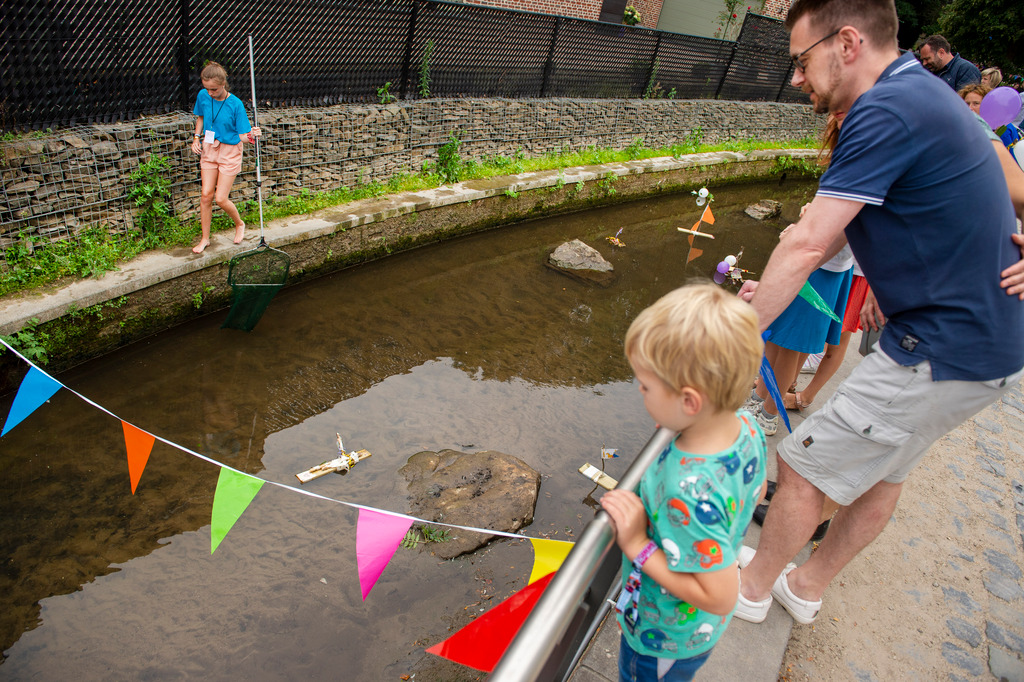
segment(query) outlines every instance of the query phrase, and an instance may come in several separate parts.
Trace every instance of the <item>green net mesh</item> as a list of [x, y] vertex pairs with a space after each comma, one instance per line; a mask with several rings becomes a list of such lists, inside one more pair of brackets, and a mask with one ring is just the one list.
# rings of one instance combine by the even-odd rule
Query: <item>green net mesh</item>
[[283, 286], [287, 278], [290, 266], [290, 257], [284, 252], [262, 245], [256, 250], [244, 253], [232, 259], [229, 264], [228, 282], [232, 287], [234, 295], [232, 306], [222, 327], [252, 331], [275, 295]]

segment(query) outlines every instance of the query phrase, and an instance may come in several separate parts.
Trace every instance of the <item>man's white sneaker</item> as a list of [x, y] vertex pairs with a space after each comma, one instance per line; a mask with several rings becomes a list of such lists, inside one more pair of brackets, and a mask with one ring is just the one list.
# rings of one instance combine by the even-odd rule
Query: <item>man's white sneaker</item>
[[796, 596], [791, 590], [788, 584], [788, 574], [797, 567], [790, 562], [772, 586], [772, 594], [797, 622], [806, 625], [814, 622], [822, 606], [822, 600], [809, 601]]

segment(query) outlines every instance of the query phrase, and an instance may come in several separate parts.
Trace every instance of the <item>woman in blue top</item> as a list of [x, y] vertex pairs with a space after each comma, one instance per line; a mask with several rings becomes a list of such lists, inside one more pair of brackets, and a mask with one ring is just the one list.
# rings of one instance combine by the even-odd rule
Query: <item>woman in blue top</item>
[[228, 197], [235, 178], [241, 169], [242, 153], [242, 141], [253, 143], [261, 134], [260, 128], [250, 126], [242, 101], [228, 92], [227, 73], [219, 63], [208, 62], [201, 72], [203, 87], [198, 94], [193, 113], [198, 117], [193, 137], [192, 152], [201, 155], [201, 189], [200, 212], [202, 232], [201, 240], [191, 251], [200, 254], [210, 243], [210, 229], [214, 199], [235, 223], [234, 244], [243, 241], [245, 226], [236, 208]]

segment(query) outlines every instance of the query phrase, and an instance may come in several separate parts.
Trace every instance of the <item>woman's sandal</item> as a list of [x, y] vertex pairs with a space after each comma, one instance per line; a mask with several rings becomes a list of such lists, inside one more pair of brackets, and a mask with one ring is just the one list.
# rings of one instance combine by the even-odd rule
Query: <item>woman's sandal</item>
[[783, 396], [784, 405], [787, 410], [794, 410], [799, 412], [810, 406], [812, 402], [804, 402], [803, 397], [803, 393], [798, 391], [794, 393], [788, 393]]

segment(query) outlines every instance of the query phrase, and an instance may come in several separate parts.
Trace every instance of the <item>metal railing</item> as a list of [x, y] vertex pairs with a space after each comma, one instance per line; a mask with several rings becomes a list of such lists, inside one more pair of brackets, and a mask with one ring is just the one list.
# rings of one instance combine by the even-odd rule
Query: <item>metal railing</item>
[[[621, 553], [615, 548], [614, 535], [609, 515], [602, 509], [586, 527], [489, 678], [493, 682], [529, 682], [567, 679], [579, 657], [580, 649], [592, 635], [607, 609], [605, 605], [621, 564]], [[645, 471], [675, 438], [676, 432], [660, 427], [649, 440], [619, 482], [618, 489], [636, 490]]]

